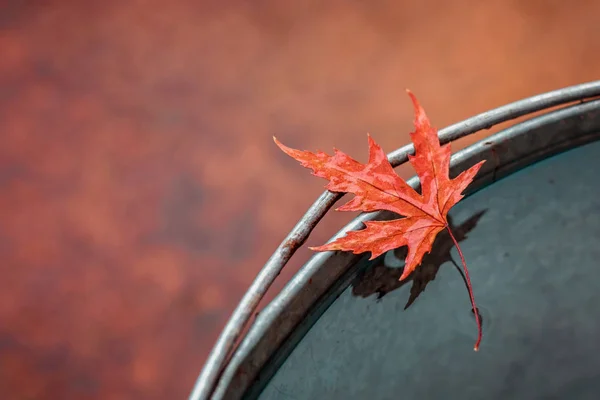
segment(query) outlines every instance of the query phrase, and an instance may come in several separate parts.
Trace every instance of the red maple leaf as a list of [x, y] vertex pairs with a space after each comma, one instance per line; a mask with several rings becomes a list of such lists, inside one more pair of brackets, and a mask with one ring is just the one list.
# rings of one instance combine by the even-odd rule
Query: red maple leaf
[[[275, 143], [287, 154], [300, 162], [302, 166], [312, 169], [314, 175], [329, 180], [326, 188], [333, 192], [347, 192], [355, 195], [351, 200], [335, 210], [372, 212], [379, 210], [388, 210], [405, 217], [400, 219], [385, 221], [367, 221], [365, 229], [348, 232], [346, 236], [321, 246], [310, 248], [316, 251], [344, 250], [356, 254], [371, 251], [371, 259], [397, 247], [408, 246], [408, 253], [400, 280], [406, 279], [419, 265], [424, 255], [430, 252], [436, 235], [444, 229], [448, 230], [462, 260], [473, 310], [477, 310], [464, 257], [448, 223], [447, 216], [449, 209], [463, 198], [463, 192], [472, 181], [484, 161], [479, 162], [452, 180], [449, 176], [449, 165], [451, 153], [450, 143], [440, 147], [437, 130], [432, 127], [428, 118], [414, 95], [408, 91], [415, 109], [415, 131], [410, 135], [415, 148], [415, 155], [408, 157], [421, 182], [421, 193], [417, 192], [396, 174], [380, 146], [368, 134], [369, 160], [366, 164], [360, 163], [335, 148], [333, 157], [319, 151], [315, 153], [292, 149], [282, 144], [274, 137]], [[478, 328], [478, 338], [474, 348], [478, 350], [482, 334], [478, 312], [474, 312]]]

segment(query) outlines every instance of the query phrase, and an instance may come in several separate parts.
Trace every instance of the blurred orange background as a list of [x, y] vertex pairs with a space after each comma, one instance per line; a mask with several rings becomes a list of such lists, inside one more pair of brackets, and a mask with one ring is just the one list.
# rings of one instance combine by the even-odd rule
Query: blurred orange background
[[[538, 93], [600, 78], [600, 1], [340, 1], [293, 0], [215, 1], [62, 1], [26, 2], [5, 0], [0, 3], [0, 392], [3, 399], [185, 399], [217, 336], [241, 296], [274, 249], [321, 192], [324, 184], [278, 150], [272, 141], [273, 134], [292, 148], [331, 150], [334, 145], [365, 162], [367, 131], [389, 152], [407, 142], [412, 126], [412, 109], [403, 88], [414, 90], [436, 126], [442, 127], [491, 108]], [[321, 244], [352, 216], [340, 213], [326, 217], [308, 243]], [[274, 294], [311, 254], [302, 249], [276, 281]], [[406, 178], [410, 170], [399, 169]]]

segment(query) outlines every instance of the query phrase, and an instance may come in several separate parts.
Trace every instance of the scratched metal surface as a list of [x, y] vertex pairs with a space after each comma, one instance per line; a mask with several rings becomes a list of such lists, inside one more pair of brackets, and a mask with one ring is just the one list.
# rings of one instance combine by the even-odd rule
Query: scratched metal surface
[[463, 278], [455, 267], [460, 261], [448, 238], [443, 239], [433, 257], [427, 259], [424, 266], [434, 278], [407, 309], [403, 311], [415, 284], [397, 285], [399, 268], [394, 268], [395, 259], [381, 258], [371, 263], [331, 305], [299, 342], [260, 395], [259, 399], [397, 399], [449, 399], [597, 399], [600, 392], [600, 343], [597, 339], [600, 334], [600, 271], [597, 266], [600, 254], [600, 187], [597, 180], [600, 167], [600, 142], [596, 141], [549, 158], [508, 176], [464, 199], [450, 213], [469, 267], [477, 301], [484, 319], [484, 337], [480, 352], [472, 352], [476, 330]]

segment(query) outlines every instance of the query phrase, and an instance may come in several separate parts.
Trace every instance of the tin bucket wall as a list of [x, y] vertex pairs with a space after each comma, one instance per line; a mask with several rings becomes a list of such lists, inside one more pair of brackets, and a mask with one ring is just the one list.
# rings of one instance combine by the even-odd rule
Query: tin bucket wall
[[[600, 271], [597, 261], [600, 257], [600, 101], [592, 97], [600, 94], [600, 83], [590, 83], [580, 102], [556, 109], [506, 129], [453, 155], [450, 174], [456, 174], [483, 159], [487, 160], [465, 197], [451, 212], [453, 228], [461, 234], [461, 245], [471, 272], [476, 298], [484, 320], [484, 337], [479, 354], [471, 351], [477, 332], [462, 275], [453, 265], [458, 259], [454, 247], [436, 241], [432, 258], [424, 261], [424, 274], [401, 286], [397, 282], [400, 260], [390, 254], [368, 263], [367, 256], [341, 252], [316, 254], [295, 276], [259, 316], [221, 374], [211, 399], [266, 398], [434, 398], [533, 398], [565, 392], [579, 399], [600, 391], [600, 363], [600, 342], [594, 339], [600, 335]], [[359, 216], [336, 236], [359, 227], [364, 220], [396, 218], [390, 213], [382, 212]], [[418, 295], [404, 311], [412, 291]], [[408, 182], [416, 189], [419, 181], [415, 178]]]

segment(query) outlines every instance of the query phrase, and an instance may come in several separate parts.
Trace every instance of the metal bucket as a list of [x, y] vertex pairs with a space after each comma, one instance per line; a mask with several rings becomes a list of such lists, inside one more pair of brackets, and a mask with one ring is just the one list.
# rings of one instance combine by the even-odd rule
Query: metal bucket
[[[465, 169], [483, 159], [487, 160], [463, 199], [449, 214], [469, 266], [474, 289], [483, 320], [484, 337], [479, 353], [471, 351], [477, 331], [463, 278], [454, 264], [458, 255], [448, 239], [441, 235], [411, 281], [398, 283], [402, 263], [401, 249], [367, 262], [368, 256], [335, 251], [315, 254], [257, 317], [235, 351], [228, 357], [231, 347], [271, 282], [324, 214], [340, 196], [326, 192], [317, 201], [267, 263], [232, 316], [191, 393], [190, 399], [362, 399], [423, 398], [432, 399], [471, 398], [475, 399], [598, 398], [600, 394], [600, 198], [600, 80], [528, 98], [479, 115], [440, 131], [440, 141], [445, 143], [508, 120], [543, 110], [541, 114], [520, 122], [462, 150], [451, 158], [451, 175]], [[365, 220], [395, 218], [390, 212], [363, 214], [340, 231], [335, 238], [360, 227]], [[390, 154], [392, 165], [400, 165], [414, 149], [408, 145]], [[415, 177], [408, 183], [417, 189], [418, 181]]]

